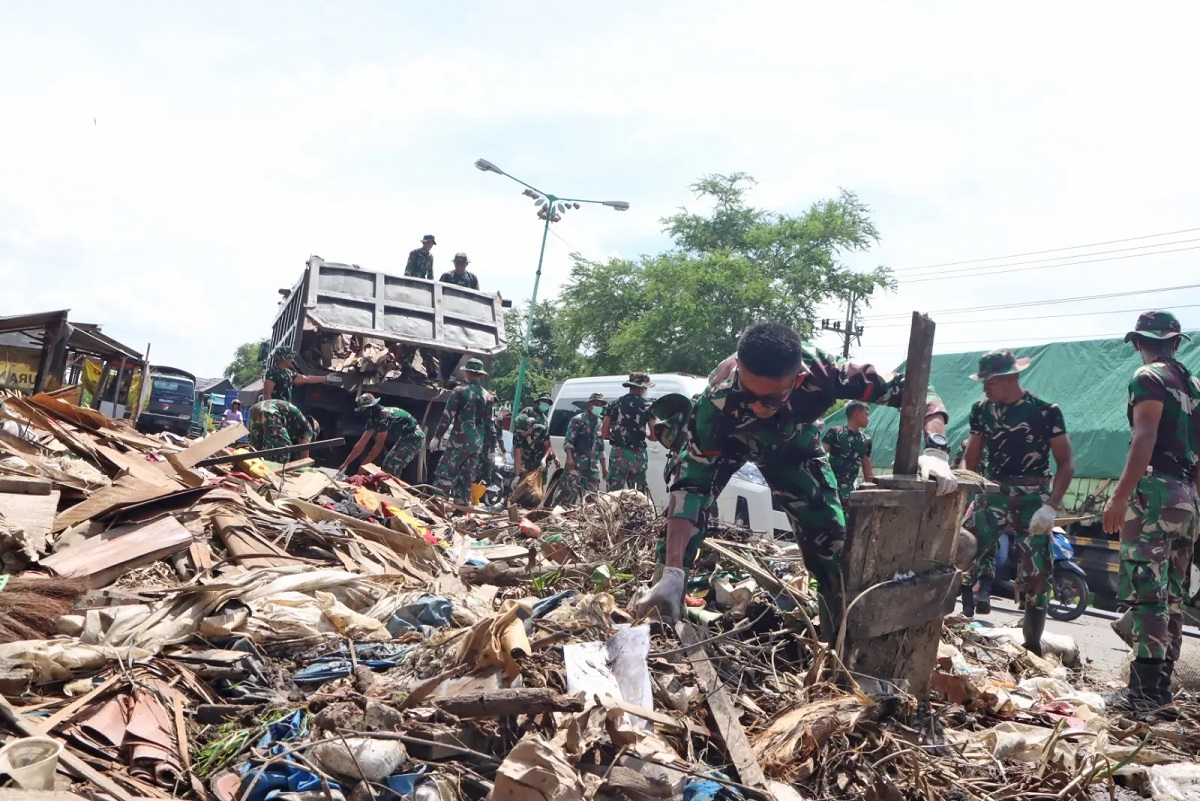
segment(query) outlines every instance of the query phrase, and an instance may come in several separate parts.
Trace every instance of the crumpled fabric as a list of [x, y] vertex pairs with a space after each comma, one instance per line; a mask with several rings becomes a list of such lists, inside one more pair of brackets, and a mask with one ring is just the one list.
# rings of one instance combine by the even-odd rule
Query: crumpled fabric
[[397, 609], [387, 624], [387, 630], [395, 638], [409, 632], [418, 631], [427, 637], [432, 635], [435, 631], [452, 625], [454, 608], [449, 599], [435, 595], [422, 598]]
[[[297, 685], [318, 683], [322, 683], [350, 675], [352, 668], [349, 649], [346, 645], [342, 645], [336, 651], [309, 661], [305, 666], [293, 674], [292, 679]], [[375, 671], [385, 670], [398, 666], [416, 646], [410, 645], [400, 645], [389, 643], [372, 643], [355, 646], [355, 661], [360, 665], [365, 666]]]

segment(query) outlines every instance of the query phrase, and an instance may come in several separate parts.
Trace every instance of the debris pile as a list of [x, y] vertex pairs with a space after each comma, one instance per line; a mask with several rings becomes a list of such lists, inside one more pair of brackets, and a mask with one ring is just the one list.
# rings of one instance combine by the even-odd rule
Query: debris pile
[[[580, 508], [488, 511], [457, 507], [368, 466], [343, 483], [306, 460], [285, 465], [249, 461], [200, 464], [233, 448], [246, 431], [235, 426], [194, 441], [145, 435], [83, 407], [70, 391], [4, 400], [0, 449], [0, 638], [0, 716], [8, 745], [46, 737], [58, 744], [56, 785], [120, 799], [182, 797], [231, 801], [354, 799], [895, 799], [1091, 798], [1192, 792], [1200, 746], [1200, 703], [1181, 699], [1174, 719], [1147, 725], [1108, 716], [1071, 643], [1048, 642], [1047, 657], [1033, 656], [1001, 631], [947, 617], [928, 702], [888, 682], [874, 682], [871, 694], [816, 637], [817, 601], [797, 548], [729, 527], [712, 530], [688, 586], [687, 619], [674, 627], [632, 619], [625, 610], [637, 590], [650, 580], [664, 519], [633, 490], [589, 497]], [[0, 751], [0, 771], [30, 779]]]

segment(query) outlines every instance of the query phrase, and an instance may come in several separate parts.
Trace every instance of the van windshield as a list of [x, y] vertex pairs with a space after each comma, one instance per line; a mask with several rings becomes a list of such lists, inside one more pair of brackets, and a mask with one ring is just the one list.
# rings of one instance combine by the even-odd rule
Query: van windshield
[[194, 393], [194, 385], [185, 379], [154, 377], [152, 384], [152, 390], [155, 394], [168, 395], [190, 395]]

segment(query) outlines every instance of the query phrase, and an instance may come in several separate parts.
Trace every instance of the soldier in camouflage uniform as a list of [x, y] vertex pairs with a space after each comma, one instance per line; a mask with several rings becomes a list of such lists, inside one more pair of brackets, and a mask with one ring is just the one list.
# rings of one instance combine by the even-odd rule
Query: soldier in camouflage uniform
[[513, 442], [515, 473], [514, 482], [519, 482], [522, 476], [532, 471], [542, 469], [543, 460], [558, 461], [552, 450], [548, 430], [548, 416], [552, 403], [552, 398], [545, 392], [538, 394], [533, 405], [522, 410], [515, 421]]
[[601, 472], [608, 478], [603, 460], [605, 443], [600, 435], [600, 423], [606, 404], [602, 393], [593, 393], [582, 411], [570, 419], [564, 437], [565, 465], [566, 474], [557, 501], [564, 506], [578, 504], [587, 492], [598, 492]]
[[481, 359], [473, 358], [467, 361], [464, 370], [468, 383], [457, 388], [452, 392], [434, 436], [435, 446], [445, 449], [435, 472], [434, 487], [456, 502], [466, 504], [470, 499], [471, 485], [478, 472], [478, 464], [490, 435], [493, 415], [494, 396], [482, 387], [481, 382], [486, 375]]
[[648, 464], [647, 443], [647, 429], [651, 422], [650, 403], [645, 396], [647, 389], [654, 386], [648, 374], [644, 372], [630, 373], [628, 381], [622, 384], [631, 391], [608, 404], [605, 410], [600, 436], [609, 441], [608, 490], [617, 490], [631, 488], [649, 494], [646, 473]]
[[830, 638], [841, 602], [840, 550], [846, 535], [845, 515], [815, 421], [839, 398], [856, 399], [899, 407], [904, 379], [883, 377], [873, 367], [840, 363], [801, 339], [795, 331], [781, 324], [765, 323], [749, 327], [740, 338], [737, 354], [723, 361], [709, 377], [709, 384], [690, 414], [680, 477], [671, 487], [666, 536], [666, 563], [659, 581], [634, 604], [639, 616], [655, 612], [669, 620], [679, 620], [686, 577], [684, 568], [696, 554], [705, 534], [702, 523], [735, 471], [748, 461], [757, 464], [795, 529], [809, 573], [817, 579], [828, 614], [823, 615], [823, 634]]
[[315, 436], [317, 428], [314, 421], [306, 418], [300, 409], [288, 401], [277, 399], [259, 401], [249, 411], [249, 443], [252, 450], [261, 450], [284, 447], [311, 442]]
[[[686, 429], [691, 410], [700, 397], [699, 392], [690, 399], [680, 393], [670, 393], [656, 400], [650, 407], [650, 414], [654, 420], [653, 429], [654, 439], [660, 443], [667, 452], [663, 475], [665, 486], [670, 487], [678, 477], [682, 462], [682, 451], [686, 444]], [[660, 541], [658, 556], [661, 562], [665, 557], [665, 542]]]
[[472, 289], [479, 290], [478, 278], [472, 273], [466, 270], [469, 260], [466, 253], [460, 252], [455, 255], [453, 262], [454, 269], [442, 274], [439, 281], [443, 283], [448, 283]]
[[296, 355], [292, 348], [285, 346], [278, 346], [272, 352], [268, 367], [264, 375], [263, 400], [280, 399], [290, 403], [293, 399], [293, 386], [299, 384], [326, 383], [329, 379], [325, 376], [316, 376], [300, 375], [295, 368], [294, 360]]
[[1119, 599], [1131, 605], [1135, 657], [1126, 688], [1107, 699], [1111, 705], [1140, 712], [1171, 702], [1171, 676], [1181, 648], [1183, 620], [1181, 608], [1189, 576], [1197, 524], [1195, 494], [1200, 443], [1197, 432], [1200, 383], [1175, 356], [1182, 339], [1187, 339], [1173, 313], [1152, 310], [1139, 316], [1134, 330], [1126, 335], [1143, 360], [1129, 383], [1128, 416], [1132, 430], [1129, 452], [1123, 472], [1103, 511], [1103, 530], [1120, 535]]
[[356, 411], [367, 414], [366, 426], [363, 433], [339, 469], [339, 477], [343, 476], [353, 462], [366, 448], [368, 441], [373, 440], [373, 444], [362, 464], [374, 464], [390, 435], [395, 435], [396, 441], [385, 457], [381, 467], [383, 471], [395, 476], [400, 476], [404, 469], [422, 449], [425, 443], [425, 435], [416, 419], [405, 410], [382, 406], [378, 397], [370, 393], [364, 393], [356, 400]]
[[[1029, 366], [1029, 358], [1016, 359], [1008, 349], [1001, 349], [984, 354], [979, 361], [979, 372], [970, 378], [982, 382], [986, 398], [972, 406], [969, 423], [970, 438], [964, 460], [965, 469], [978, 472], [981, 452], [986, 448], [989, 458], [985, 477], [1000, 485], [998, 492], [976, 500], [974, 522], [979, 548], [977, 571], [979, 589], [975, 598], [977, 610], [984, 615], [990, 612], [990, 589], [995, 573], [995, 558], [1001, 532], [1010, 527], [1015, 533], [1017, 573], [1026, 601], [1023, 630], [1026, 648], [1040, 656], [1053, 568], [1051, 531], [1074, 472], [1073, 453], [1060, 408], [1022, 389], [1018, 374]], [[1050, 469], [1051, 452], [1057, 466], [1052, 481]]]
[[870, 460], [873, 440], [864, 432], [870, 420], [867, 404], [854, 400], [846, 406], [846, 425], [829, 428], [822, 437], [823, 448], [829, 456], [830, 465], [837, 483], [838, 494], [844, 506], [855, 486], [861, 466], [865, 483], [874, 481]]
[[433, 279], [433, 258], [432, 249], [436, 244], [436, 238], [431, 234], [426, 234], [422, 240], [422, 246], [410, 252], [405, 269], [405, 276], [427, 279]]

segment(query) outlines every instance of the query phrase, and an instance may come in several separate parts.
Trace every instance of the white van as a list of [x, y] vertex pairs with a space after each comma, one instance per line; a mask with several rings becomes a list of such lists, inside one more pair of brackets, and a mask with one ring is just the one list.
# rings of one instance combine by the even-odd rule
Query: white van
[[[718, 500], [720, 521], [730, 524], [742, 524], [754, 531], [766, 533], [776, 537], [790, 536], [791, 527], [783, 512], [774, 508], [770, 490], [757, 467], [748, 463], [734, 475]], [[549, 430], [552, 446], [560, 460], [565, 460], [563, 445], [564, 435], [570, 418], [579, 412], [592, 393], [601, 392], [607, 401], [614, 400], [629, 391], [621, 385], [629, 379], [627, 375], [568, 379], [557, 389], [550, 417]], [[647, 398], [653, 400], [669, 393], [680, 393], [689, 398], [703, 390], [707, 384], [706, 378], [681, 374], [652, 374], [653, 387], [647, 391]], [[665, 509], [668, 495], [663, 476], [668, 451], [658, 442], [649, 442], [647, 479], [652, 500], [660, 510]], [[605, 443], [606, 461], [609, 445]]]

